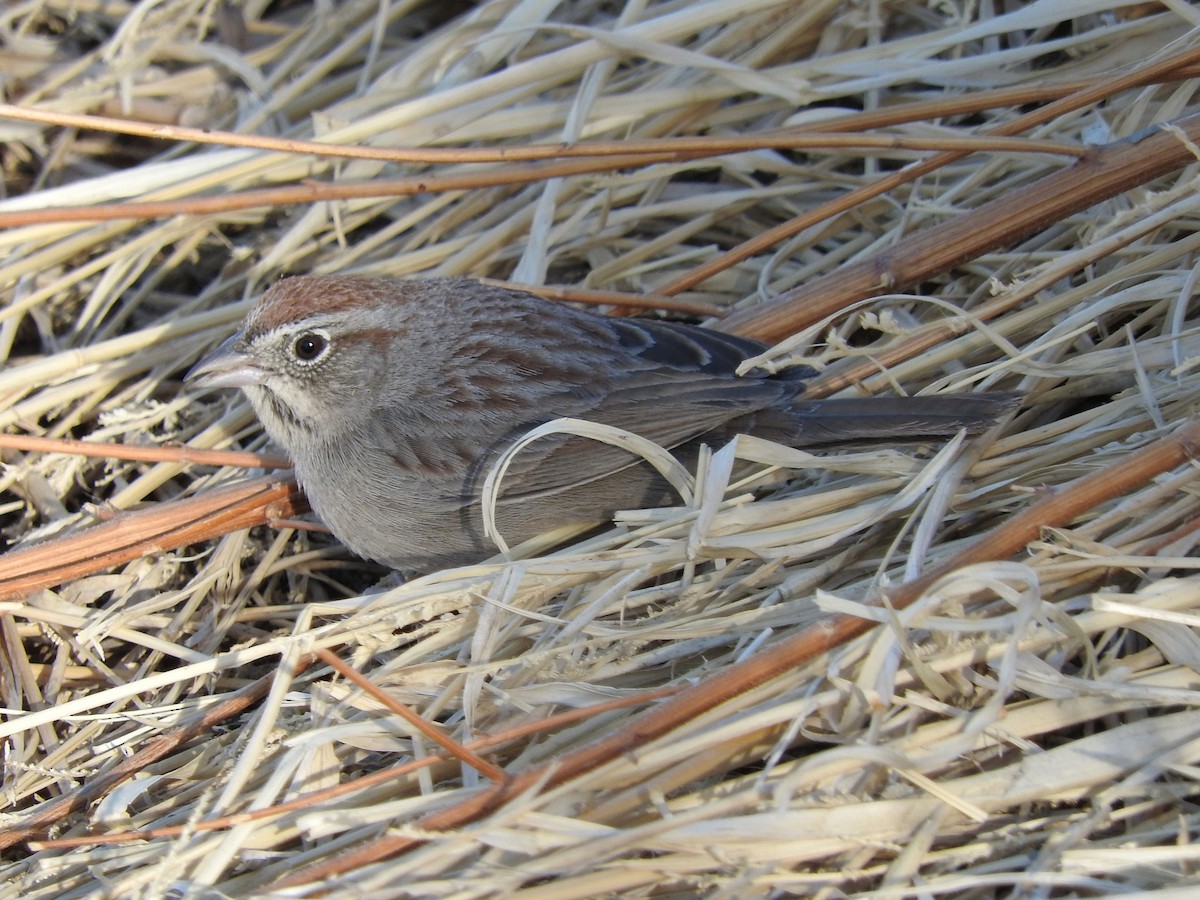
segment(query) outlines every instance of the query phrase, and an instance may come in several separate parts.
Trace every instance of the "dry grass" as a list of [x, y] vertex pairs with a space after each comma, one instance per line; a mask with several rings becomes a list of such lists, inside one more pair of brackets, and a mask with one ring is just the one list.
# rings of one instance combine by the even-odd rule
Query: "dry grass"
[[[1195, 882], [1200, 676], [1196, 399], [1200, 381], [1195, 99], [1199, 14], [1187, 4], [1054, 3], [956, 4], [750, 0], [695, 3], [268, 4], [73, 2], [10, 3], [0, 15], [5, 180], [0, 239], [0, 423], [9, 434], [160, 448], [150, 459], [5, 448], [0, 515], [10, 549], [0, 562], [5, 817], [0, 898], [206, 896], [440, 897], [1061, 895], [1160, 889]], [[774, 353], [822, 368], [817, 392], [1017, 389], [1029, 397], [1022, 413], [987, 436], [928, 447], [808, 454], [747, 439], [716, 453], [688, 478], [689, 506], [627, 513], [603, 535], [371, 591], [384, 573], [288, 521], [251, 529], [243, 518], [152, 540], [137, 509], [181, 523], [190, 502], [249, 476], [179, 448], [268, 451], [241, 398], [191, 395], [178, 379], [193, 359], [232, 329], [258, 291], [284, 273], [467, 274], [677, 300], [735, 312], [724, 327], [774, 334], [778, 298], [789, 339]], [[1082, 191], [1014, 244], [975, 243], [991, 200], [1050, 210], [1046, 185], [1096, 143], [1130, 167], [1127, 138], [1165, 122], [1146, 172], [1104, 194]], [[36, 541], [52, 565], [114, 514], [133, 561], [89, 549], [90, 570], [16, 589]], [[400, 703], [487, 762], [448, 761], [430, 737], [387, 708]], [[919, 239], [946, 227], [966, 255], [924, 272]], [[78, 114], [115, 116], [162, 127], [129, 135]], [[319, 153], [300, 140], [389, 151], [357, 158]], [[285, 485], [256, 506], [259, 522], [284, 514]], [[873, 291], [835, 293], [854, 271], [875, 272]], [[746, 482], [726, 483], [734, 454], [759, 466]], [[347, 664], [369, 679], [369, 691], [334, 669]], [[588, 154], [567, 155], [560, 145], [595, 141]]]

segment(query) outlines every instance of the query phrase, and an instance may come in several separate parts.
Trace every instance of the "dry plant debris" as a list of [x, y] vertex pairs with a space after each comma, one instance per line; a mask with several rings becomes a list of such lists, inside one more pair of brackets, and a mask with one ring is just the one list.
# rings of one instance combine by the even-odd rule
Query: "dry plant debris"
[[[0, 897], [308, 896], [588, 898], [598, 896], [1047, 896], [1161, 890], [1195, 883], [1200, 715], [1197, 410], [1200, 310], [1197, 303], [1200, 14], [1184, 3], [671, 2], [414, 4], [28, 1], [0, 10], [1, 345], [0, 688], [4, 800]], [[399, 583], [290, 519], [304, 509], [277, 465], [240, 397], [192, 395], [179, 376], [281, 274], [332, 271], [382, 275], [463, 274], [516, 281], [565, 296], [714, 316], [713, 325], [779, 340], [762, 365], [802, 360], [822, 370], [813, 393], [1006, 389], [1028, 396], [1023, 412], [981, 439], [808, 454], [748, 439], [717, 449], [690, 475], [690, 506], [627, 512], [609, 531]], [[730, 485], [736, 458], [754, 467]]]

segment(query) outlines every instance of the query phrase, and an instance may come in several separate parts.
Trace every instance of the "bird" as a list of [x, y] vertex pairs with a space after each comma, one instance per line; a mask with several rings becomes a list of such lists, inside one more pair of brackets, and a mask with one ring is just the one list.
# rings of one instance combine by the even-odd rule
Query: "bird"
[[[804, 399], [805, 383], [817, 373], [805, 366], [737, 374], [743, 362], [762, 353], [766, 344], [696, 325], [658, 318], [608, 316], [513, 289], [461, 277], [387, 278], [334, 274], [284, 277], [262, 294], [237, 332], [197, 362], [184, 379], [199, 388], [241, 388], [271, 439], [289, 454], [299, 484], [325, 526], [353, 553], [401, 571], [425, 571], [482, 561], [498, 550], [483, 526], [481, 488], [500, 454], [531, 429], [556, 418], [571, 417], [626, 429], [692, 460], [702, 443], [716, 448], [742, 432], [798, 447], [884, 439], [900, 440], [979, 432], [1013, 409], [1020, 398], [1004, 393]], [[574, 435], [557, 434], [532, 442], [515, 456], [500, 485], [495, 522], [510, 545], [564, 524], [609, 522], [616, 511], [670, 503], [670, 489], [661, 476], [624, 450]]]

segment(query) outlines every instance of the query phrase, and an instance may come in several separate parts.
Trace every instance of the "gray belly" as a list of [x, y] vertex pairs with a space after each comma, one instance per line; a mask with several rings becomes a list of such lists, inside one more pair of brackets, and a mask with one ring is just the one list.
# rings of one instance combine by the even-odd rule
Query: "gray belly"
[[[405, 478], [396, 470], [383, 477], [315, 477], [298, 461], [295, 472], [317, 516], [355, 554], [401, 570], [429, 570], [481, 561], [497, 552], [497, 546], [485, 537], [477, 487], [464, 498], [461, 482], [443, 484], [427, 479]], [[511, 546], [544, 532], [567, 524], [605, 522], [618, 510], [672, 502], [668, 488], [648, 466], [635, 466], [602, 479], [535, 499], [503, 497], [497, 509], [497, 525], [505, 541]], [[344, 468], [343, 472], [368, 470]]]

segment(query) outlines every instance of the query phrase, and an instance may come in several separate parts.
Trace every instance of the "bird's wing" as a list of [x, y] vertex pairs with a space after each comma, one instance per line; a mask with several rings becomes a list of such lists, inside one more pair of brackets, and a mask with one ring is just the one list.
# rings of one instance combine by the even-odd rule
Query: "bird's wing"
[[[486, 463], [532, 427], [554, 417], [568, 416], [622, 428], [669, 449], [708, 435], [720, 442], [732, 436], [722, 428], [732, 419], [789, 402], [803, 390], [803, 378], [812, 376], [812, 370], [797, 369], [776, 378], [736, 377], [736, 370], [742, 361], [764, 349], [758, 342], [688, 325], [652, 319], [613, 319], [610, 325], [622, 351], [614, 357], [623, 364], [619, 370], [595, 373], [595, 384], [581, 385], [545, 399], [541, 416], [507, 437], [503, 446], [489, 454]], [[525, 501], [571, 489], [606, 477], [640, 462], [627, 451], [576, 436], [552, 435], [524, 447], [511, 463], [505, 480], [512, 486], [501, 492], [502, 502]]]
[[[689, 383], [674, 383], [674, 379], [658, 380], [652, 385], [630, 385], [611, 391], [592, 407], [584, 410], [565, 410], [556, 418], [566, 416], [616, 427], [643, 437], [669, 450], [709, 434], [716, 443], [729, 438], [721, 429], [731, 419], [760, 408], [765, 401], [779, 398], [748, 383], [745, 387], [729, 381], [706, 384], [692, 376]], [[641, 458], [626, 450], [572, 434], [554, 433], [527, 444], [509, 463], [501, 493], [501, 502], [523, 502], [578, 488], [640, 463]], [[545, 419], [514, 430], [510, 438], [500, 442], [480, 460], [476, 478], [480, 484], [498, 455]]]

